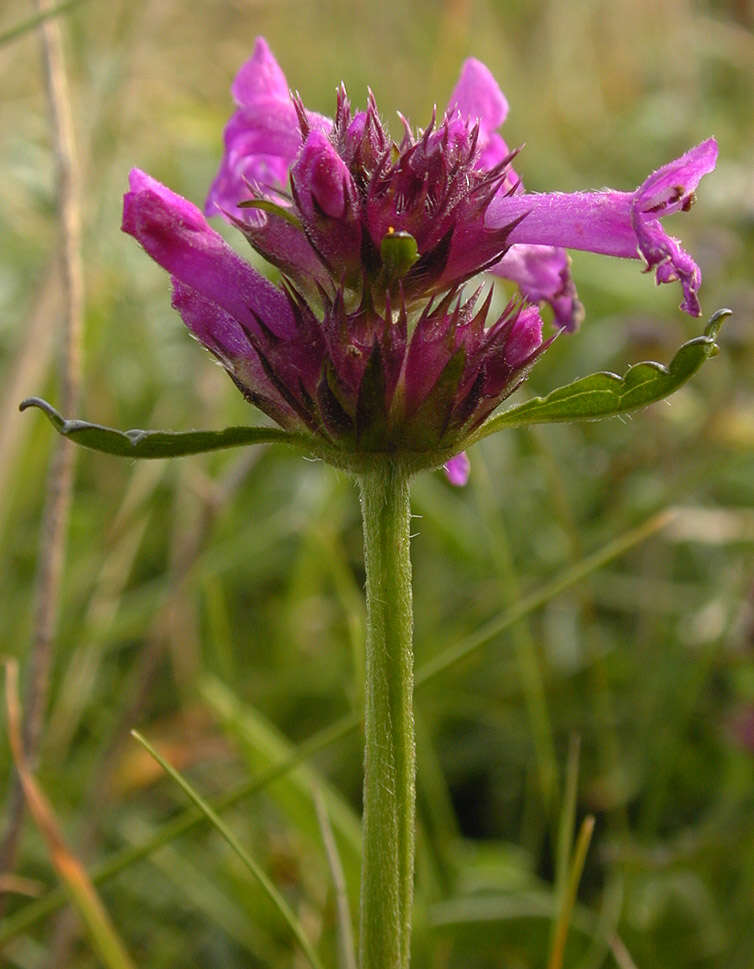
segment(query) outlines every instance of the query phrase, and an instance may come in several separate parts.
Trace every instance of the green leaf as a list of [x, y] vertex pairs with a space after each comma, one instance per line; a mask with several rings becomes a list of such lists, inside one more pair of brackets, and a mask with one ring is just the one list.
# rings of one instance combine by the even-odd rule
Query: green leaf
[[179, 432], [135, 429], [123, 431], [79, 420], [66, 420], [45, 400], [33, 397], [25, 400], [19, 405], [21, 411], [35, 406], [43, 411], [57, 431], [77, 444], [101, 452], [133, 458], [157, 458], [176, 457], [233, 447], [265, 443], [284, 443], [307, 449], [309, 440], [306, 436], [293, 433], [278, 428], [237, 426], [215, 431], [191, 431]]
[[276, 216], [281, 218], [298, 229], [302, 229], [301, 222], [290, 210], [265, 199], [251, 199], [237, 203], [239, 208], [251, 208], [258, 209], [265, 212], [270, 215]]
[[506, 427], [540, 423], [591, 420], [627, 413], [667, 397], [685, 383], [701, 366], [705, 361], [719, 352], [716, 338], [723, 321], [732, 312], [728, 309], [721, 309], [712, 316], [702, 335], [683, 344], [667, 367], [655, 362], [643, 362], [630, 366], [623, 377], [609, 372], [594, 373], [555, 390], [546, 396], [534, 398], [487, 421], [472, 437], [472, 443]]

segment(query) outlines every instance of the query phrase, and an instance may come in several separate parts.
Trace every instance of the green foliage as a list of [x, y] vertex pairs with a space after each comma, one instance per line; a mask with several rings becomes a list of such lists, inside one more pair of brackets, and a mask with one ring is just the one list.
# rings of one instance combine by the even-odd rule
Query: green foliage
[[216, 431], [194, 431], [178, 432], [134, 429], [122, 431], [77, 419], [65, 419], [46, 401], [33, 397], [23, 401], [20, 406], [22, 411], [32, 407], [41, 409], [58, 432], [79, 445], [104, 453], [126, 457], [155, 459], [179, 457], [227, 448], [267, 443], [297, 443], [301, 438], [275, 427], [231, 427]]
[[722, 322], [732, 311], [725, 309], [715, 313], [705, 329], [704, 335], [689, 341], [680, 348], [667, 368], [655, 362], [643, 362], [629, 367], [624, 377], [605, 372], [595, 373], [552, 391], [545, 397], [536, 398], [504, 412], [485, 423], [476, 436], [480, 439], [505, 428], [542, 423], [592, 420], [626, 414], [668, 397], [693, 376], [706, 359], [718, 354], [719, 350], [716, 340]]

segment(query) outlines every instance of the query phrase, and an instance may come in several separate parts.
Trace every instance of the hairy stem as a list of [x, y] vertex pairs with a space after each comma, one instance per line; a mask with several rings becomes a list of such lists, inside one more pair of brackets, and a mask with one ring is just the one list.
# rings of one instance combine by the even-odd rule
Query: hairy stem
[[360, 478], [365, 553], [367, 612], [365, 713], [365, 757], [360, 936], [360, 969], [408, 969], [410, 954], [411, 914], [413, 891], [415, 803], [415, 751], [413, 705], [412, 597], [411, 588], [409, 475], [396, 463], [386, 460]]

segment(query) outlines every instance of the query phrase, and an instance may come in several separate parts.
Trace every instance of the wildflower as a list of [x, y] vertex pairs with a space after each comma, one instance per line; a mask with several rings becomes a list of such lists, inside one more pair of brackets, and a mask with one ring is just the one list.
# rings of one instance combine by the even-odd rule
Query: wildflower
[[[225, 154], [206, 203], [207, 214], [220, 214], [241, 230], [256, 251], [282, 271], [283, 282], [275, 287], [230, 249], [196, 207], [137, 169], [131, 175], [131, 191], [125, 196], [123, 226], [173, 278], [173, 303], [196, 338], [215, 354], [247, 398], [284, 427], [315, 435], [344, 455], [383, 452], [426, 456], [425, 466], [446, 462], [451, 481], [463, 483], [469, 464], [459, 453], [468, 437], [519, 384], [553, 338], [543, 339], [539, 303], [550, 304], [556, 332], [575, 329], [581, 316], [565, 247], [643, 260], [659, 282], [681, 282], [684, 310], [698, 316], [699, 268], [662, 226], [660, 217], [689, 208], [701, 177], [715, 167], [716, 145], [712, 138], [650, 176], [635, 192], [527, 194], [512, 166], [515, 156], [497, 131], [507, 115], [507, 103], [490, 72], [479, 61], [467, 60], [443, 118], [415, 133], [402, 117], [403, 135], [398, 144], [386, 133], [371, 92], [365, 110], [354, 112], [341, 85], [333, 121], [306, 109], [298, 96], [289, 95], [287, 81], [262, 38], [232, 85], [237, 108], [225, 130]], [[493, 320], [491, 292], [465, 291], [463, 285], [486, 269], [515, 281], [521, 293]]]

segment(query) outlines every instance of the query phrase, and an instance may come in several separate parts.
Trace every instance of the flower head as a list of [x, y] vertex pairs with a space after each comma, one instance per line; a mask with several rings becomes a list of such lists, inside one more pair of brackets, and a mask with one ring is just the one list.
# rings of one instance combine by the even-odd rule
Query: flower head
[[[371, 93], [365, 110], [354, 112], [341, 85], [333, 121], [308, 110], [295, 95], [262, 38], [232, 85], [237, 107], [225, 130], [225, 154], [207, 200], [207, 214], [219, 213], [241, 230], [254, 248], [284, 274], [280, 287], [268, 282], [227, 246], [195, 206], [136, 169], [124, 201], [124, 226], [173, 277], [175, 305], [192, 333], [217, 356], [246, 396], [282, 426], [310, 432], [346, 453], [408, 452], [444, 462], [515, 388], [552, 339], [544, 340], [538, 304], [549, 303], [557, 329], [574, 329], [582, 316], [564, 246], [643, 260], [660, 282], [681, 281], [684, 310], [698, 315], [699, 269], [688, 254], [661, 228], [660, 217], [689, 207], [699, 179], [715, 165], [716, 145], [711, 139], [653, 174], [636, 192], [526, 194], [512, 164], [515, 156], [498, 132], [509, 106], [488, 69], [478, 61], [467, 60], [444, 115], [416, 133], [402, 117], [403, 135], [396, 143], [386, 131]], [[492, 314], [491, 292], [464, 292], [464, 284], [486, 269], [517, 282], [520, 292], [500, 314]], [[458, 456], [446, 468], [455, 483], [465, 480], [469, 464]]]

